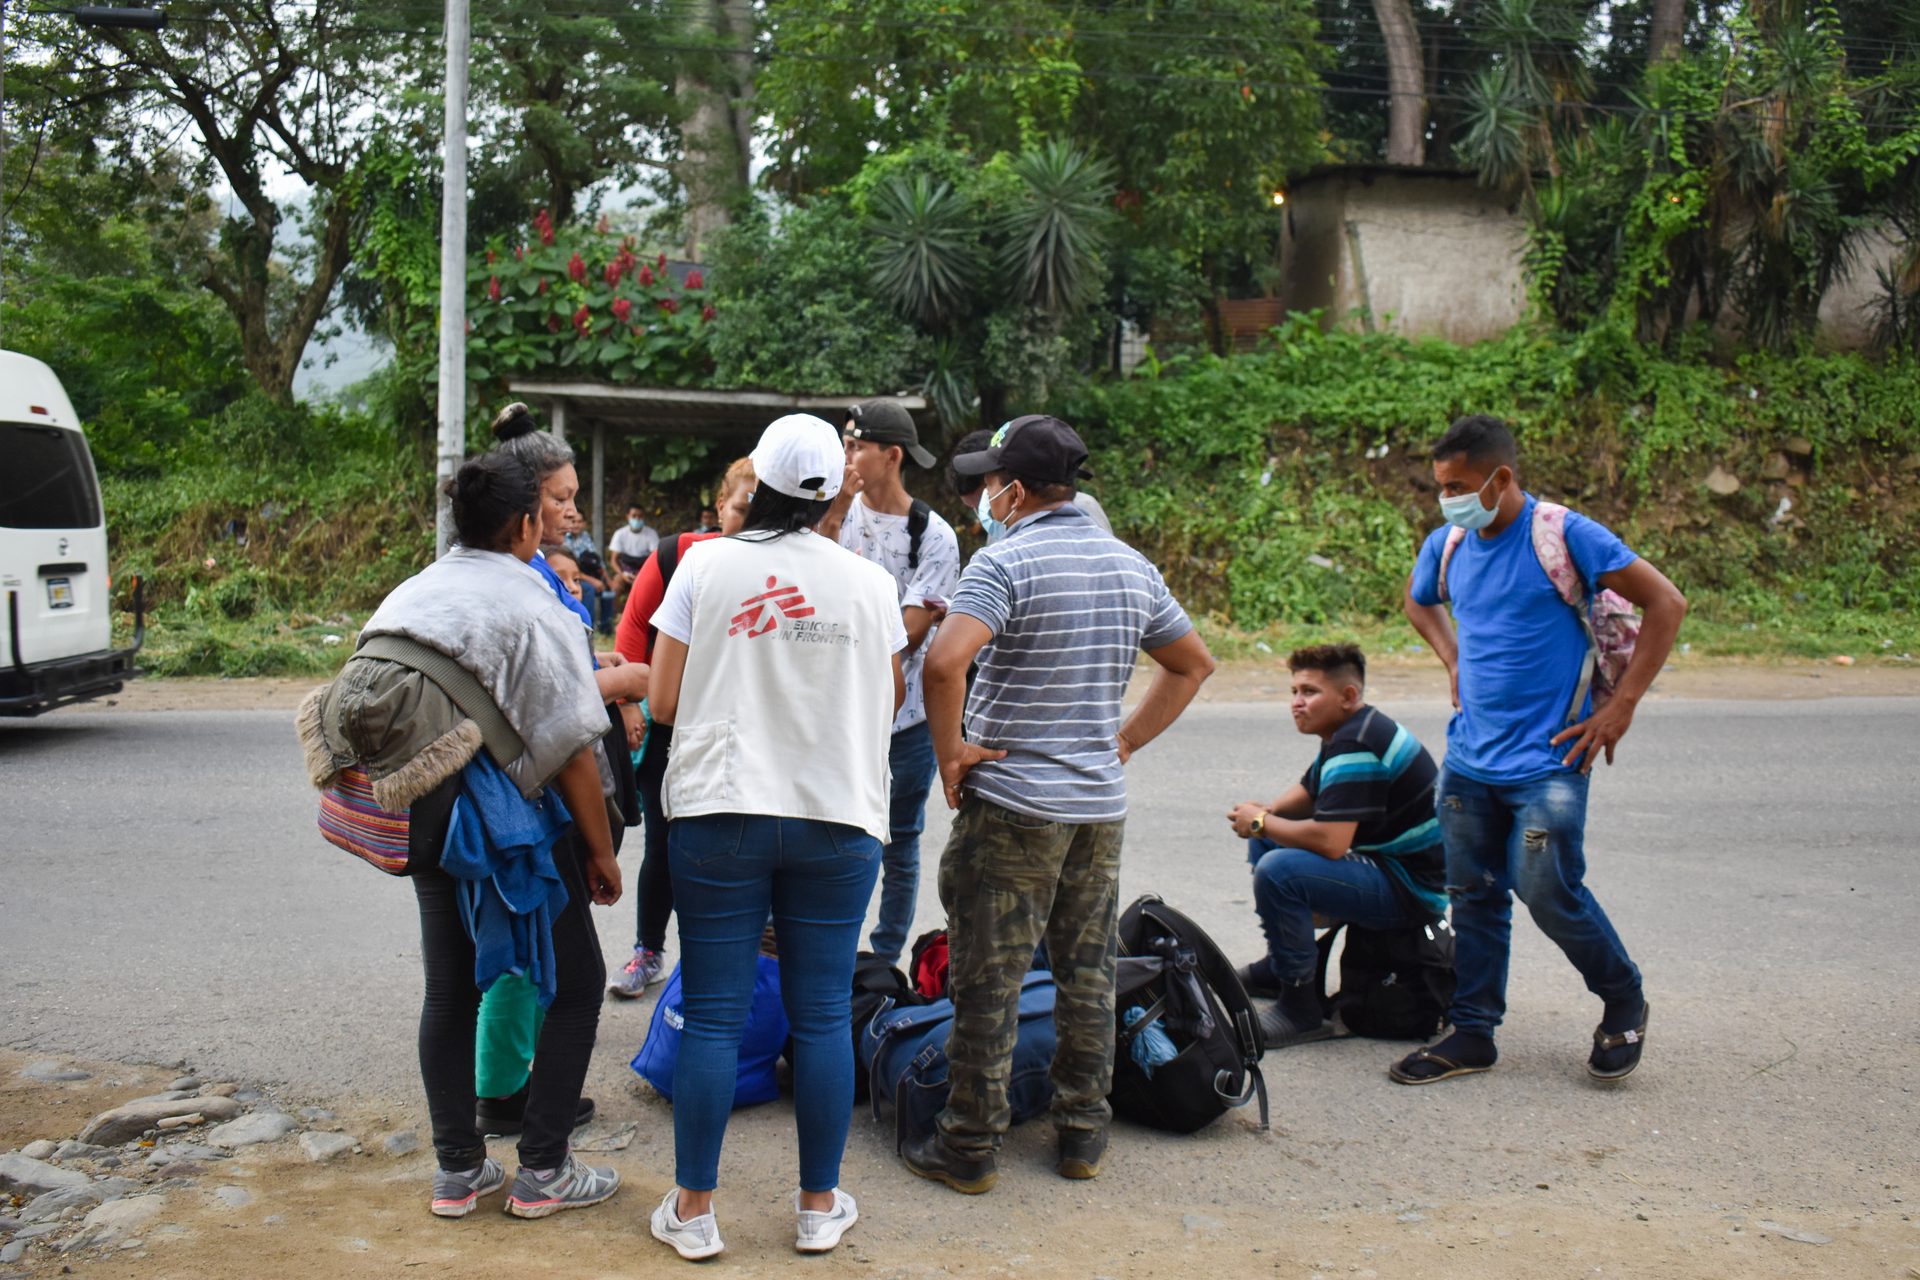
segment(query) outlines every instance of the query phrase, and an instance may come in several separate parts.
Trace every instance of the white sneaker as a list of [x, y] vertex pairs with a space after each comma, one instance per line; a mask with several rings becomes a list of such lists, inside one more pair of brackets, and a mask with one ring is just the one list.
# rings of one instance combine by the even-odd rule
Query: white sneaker
[[673, 1186], [651, 1216], [651, 1233], [654, 1238], [672, 1247], [685, 1260], [701, 1260], [715, 1256], [723, 1251], [724, 1245], [718, 1231], [715, 1215], [710, 1212], [683, 1222], [675, 1214], [679, 1189]]
[[825, 1253], [835, 1248], [847, 1230], [857, 1222], [858, 1214], [855, 1199], [837, 1187], [833, 1192], [834, 1202], [833, 1210], [827, 1212], [811, 1211], [799, 1208], [799, 1191], [795, 1192], [795, 1203], [798, 1219], [796, 1250], [803, 1253]]

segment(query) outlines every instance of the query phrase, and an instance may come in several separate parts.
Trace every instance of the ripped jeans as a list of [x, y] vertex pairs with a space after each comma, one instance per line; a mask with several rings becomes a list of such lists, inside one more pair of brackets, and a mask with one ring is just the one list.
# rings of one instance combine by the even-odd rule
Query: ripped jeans
[[1491, 1037], [1504, 1016], [1511, 936], [1511, 895], [1517, 894], [1540, 929], [1565, 953], [1591, 990], [1604, 1001], [1631, 999], [1640, 992], [1641, 976], [1599, 904], [1585, 885], [1584, 832], [1589, 777], [1575, 772], [1559, 773], [1522, 783], [1489, 785], [1443, 767], [1436, 786], [1436, 808], [1443, 839], [1456, 948], [1456, 990], [1448, 1019], [1460, 1030]]

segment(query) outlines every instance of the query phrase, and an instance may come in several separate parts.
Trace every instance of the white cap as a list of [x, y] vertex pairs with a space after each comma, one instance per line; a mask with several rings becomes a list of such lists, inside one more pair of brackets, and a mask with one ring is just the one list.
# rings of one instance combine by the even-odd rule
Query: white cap
[[768, 425], [750, 455], [757, 484], [765, 484], [787, 496], [810, 500], [833, 499], [841, 488], [845, 465], [845, 450], [839, 432], [821, 418], [808, 414], [785, 415]]

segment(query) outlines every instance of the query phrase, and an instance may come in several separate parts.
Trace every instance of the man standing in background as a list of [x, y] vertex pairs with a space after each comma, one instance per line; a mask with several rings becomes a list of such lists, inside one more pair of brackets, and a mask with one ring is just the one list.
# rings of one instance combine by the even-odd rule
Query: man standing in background
[[923, 674], [928, 645], [959, 580], [959, 549], [953, 528], [924, 502], [911, 497], [901, 479], [907, 455], [923, 468], [933, 467], [936, 459], [919, 443], [913, 417], [896, 401], [876, 399], [852, 408], [844, 432], [847, 472], [842, 494], [818, 529], [848, 549], [886, 569], [896, 581], [908, 645], [901, 658], [906, 694], [893, 725], [889, 759], [891, 778], [890, 838], [884, 849], [879, 918], [868, 946], [890, 964], [899, 962], [914, 918], [925, 807], [936, 765], [924, 707]]

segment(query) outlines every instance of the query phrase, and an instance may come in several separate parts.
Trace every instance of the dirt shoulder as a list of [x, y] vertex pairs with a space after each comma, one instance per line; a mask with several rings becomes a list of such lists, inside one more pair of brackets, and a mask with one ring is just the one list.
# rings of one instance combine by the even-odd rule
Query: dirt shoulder
[[[1920, 697], [1920, 664], [1872, 662], [1843, 667], [1832, 662], [1754, 663], [1720, 659], [1681, 659], [1670, 665], [1654, 685], [1653, 698], [1789, 700], [1835, 697]], [[130, 712], [175, 711], [290, 710], [319, 682], [317, 677], [290, 678], [198, 678], [133, 681], [121, 694], [88, 706]], [[1203, 702], [1284, 701], [1288, 695], [1288, 675], [1283, 658], [1226, 661], [1202, 691]], [[1445, 675], [1431, 663], [1403, 660], [1376, 663], [1370, 671], [1369, 697], [1382, 705], [1409, 700], [1438, 700], [1448, 696]], [[1137, 697], [1146, 682], [1137, 679], [1133, 691]]]
[[[1477, 1280], [1531, 1280], [1550, 1275], [1626, 1275], [1663, 1280], [1715, 1275], [1909, 1277], [1920, 1257], [1911, 1220], [1896, 1214], [1810, 1213], [1800, 1206], [1656, 1204], [1656, 1197], [1609, 1205], [1556, 1183], [1419, 1204], [1387, 1203], [1333, 1211], [1239, 1206], [1217, 1185], [1156, 1174], [1156, 1161], [1125, 1158], [1095, 1183], [1069, 1184], [1024, 1166], [995, 1194], [966, 1199], [898, 1172], [860, 1169], [863, 1220], [834, 1256], [807, 1261], [792, 1253], [787, 1165], [792, 1117], [783, 1103], [743, 1116], [730, 1148], [722, 1273], [753, 1277], [791, 1274], [795, 1267], [871, 1277], [1144, 1277], [1178, 1275], [1324, 1277], [1475, 1276]], [[89, 1174], [119, 1197], [97, 1212], [83, 1207], [49, 1229], [0, 1225], [23, 1248], [0, 1267], [0, 1276], [255, 1277], [300, 1280], [404, 1275], [498, 1277], [662, 1274], [679, 1264], [648, 1236], [645, 1215], [670, 1184], [670, 1173], [636, 1146], [589, 1157], [620, 1168], [626, 1183], [610, 1205], [529, 1224], [503, 1216], [495, 1198], [465, 1221], [436, 1220], [425, 1207], [434, 1160], [425, 1147], [394, 1153], [426, 1132], [421, 1116], [346, 1099], [251, 1099], [252, 1114], [285, 1113], [297, 1132], [223, 1155], [206, 1146], [208, 1132], [197, 1125], [58, 1160], [59, 1169]], [[96, 1111], [166, 1089], [177, 1069], [56, 1059], [0, 1051], [0, 1151], [73, 1136]], [[1010, 1159], [1037, 1164], [1045, 1155], [1027, 1127], [1010, 1140]], [[639, 1124], [672, 1128], [667, 1104], [649, 1094]], [[344, 1135], [338, 1155], [314, 1159], [306, 1135]], [[156, 1148], [199, 1147], [193, 1158], [154, 1168]], [[0, 1192], [0, 1216], [31, 1216], [25, 1196]], [[66, 1081], [27, 1078], [36, 1065], [88, 1076]], [[1299, 1155], [1286, 1162], [1310, 1183], [1313, 1162]], [[576, 1140], [585, 1147], [610, 1136], [590, 1128]], [[511, 1145], [497, 1142], [494, 1153], [512, 1165]], [[1288, 1144], [1281, 1131], [1258, 1141]]]

